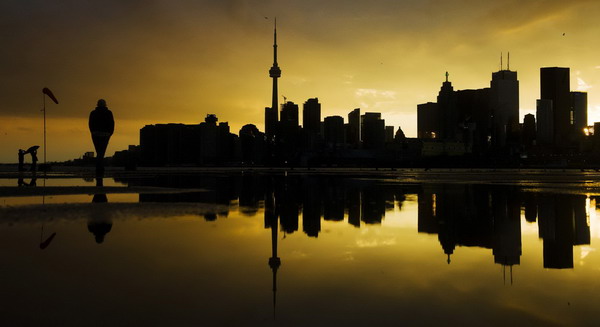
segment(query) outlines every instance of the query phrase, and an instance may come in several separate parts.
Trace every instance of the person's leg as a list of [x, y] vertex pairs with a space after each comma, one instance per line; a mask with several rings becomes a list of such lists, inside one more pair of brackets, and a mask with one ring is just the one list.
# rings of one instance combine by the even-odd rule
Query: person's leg
[[96, 136], [92, 136], [92, 138], [96, 152], [97, 156], [96, 157], [96, 174], [103, 174], [104, 170], [104, 164], [103, 162], [105, 154], [109, 139], [108, 137]]

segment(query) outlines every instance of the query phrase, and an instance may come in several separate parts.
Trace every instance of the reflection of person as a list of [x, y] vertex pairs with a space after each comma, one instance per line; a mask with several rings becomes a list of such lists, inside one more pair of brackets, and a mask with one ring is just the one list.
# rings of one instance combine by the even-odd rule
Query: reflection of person
[[18, 152], [18, 171], [24, 171], [24, 160], [25, 152], [23, 149], [19, 149]]
[[34, 187], [37, 186], [37, 181], [36, 183], [37, 178], [35, 172], [34, 172], [32, 176], [32, 178], [30, 182], [28, 183], [25, 182], [22, 174], [19, 174], [18, 179], [18, 185], [19, 187], [26, 186], [30, 186]]
[[103, 243], [106, 234], [108, 234], [111, 230], [112, 226], [112, 222], [110, 220], [106, 221], [92, 219], [88, 223], [88, 231], [92, 233], [95, 237], [95, 241], [99, 244]]
[[[110, 218], [110, 214], [104, 206], [108, 201], [108, 199], [105, 193], [95, 193], [91, 202], [99, 205], [93, 208], [91, 218], [88, 222], [88, 231], [92, 233], [95, 237], [95, 241], [99, 244], [103, 243], [106, 234], [110, 232], [112, 228], [112, 222]], [[103, 185], [102, 178], [96, 178], [96, 187], [102, 187]]]
[[90, 113], [89, 120], [89, 127], [91, 134], [93, 143], [97, 154], [96, 163], [96, 173], [101, 174], [104, 170], [104, 166], [103, 162], [107, 146], [111, 136], [114, 131], [114, 120], [112, 112], [107, 107], [105, 99], [100, 99], [97, 103], [97, 107]]

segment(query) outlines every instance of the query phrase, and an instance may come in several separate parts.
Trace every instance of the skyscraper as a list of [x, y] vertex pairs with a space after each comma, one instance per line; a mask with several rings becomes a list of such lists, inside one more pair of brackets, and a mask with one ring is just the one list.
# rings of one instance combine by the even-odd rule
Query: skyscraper
[[439, 129], [440, 121], [438, 117], [438, 107], [437, 103], [428, 102], [426, 103], [417, 105], [417, 127], [418, 131], [417, 138], [423, 138], [432, 139], [440, 136]]
[[439, 130], [441, 138], [445, 140], [456, 140], [458, 135], [457, 131], [458, 127], [458, 115], [456, 101], [456, 96], [451, 83], [448, 79], [449, 75], [446, 71], [446, 79], [441, 88], [437, 98], [438, 109], [439, 113], [438, 117], [440, 125]]
[[502, 147], [506, 145], [507, 132], [511, 130], [512, 125], [517, 124], [519, 120], [519, 82], [517, 78], [517, 72], [506, 69], [492, 73], [491, 88], [491, 96], [490, 103], [492, 119], [492, 146]]
[[572, 120], [571, 122], [576, 136], [577, 135], [583, 135], [583, 129], [587, 127], [587, 92], [571, 92], [571, 116]]
[[523, 145], [529, 147], [533, 145], [536, 138], [536, 120], [534, 115], [532, 114], [526, 114], [524, 117], [523, 123], [522, 134], [522, 141]]
[[537, 144], [546, 146], [554, 144], [555, 136], [554, 132], [555, 128], [553, 109], [553, 104], [552, 100], [544, 99], [538, 99], [537, 102], [536, 116], [537, 118], [537, 129], [536, 136]]
[[277, 80], [281, 75], [281, 70], [278, 65], [277, 60], [277, 42], [276, 23], [275, 19], [274, 34], [274, 46], [273, 44], [274, 52], [274, 61], [273, 65], [270, 69], [269, 72], [270, 77], [273, 79], [272, 98], [272, 107], [265, 107], [265, 130], [266, 134], [269, 138], [273, 137], [276, 131], [276, 127], [278, 122], [278, 85]]
[[348, 114], [348, 122], [346, 134], [346, 142], [356, 148], [360, 147], [361, 137], [361, 125], [360, 108], [356, 108]]
[[290, 129], [295, 130], [299, 127], [298, 112], [299, 110], [298, 105], [291, 101], [288, 101], [282, 105], [281, 113], [280, 118], [281, 116], [280, 124], [283, 129]]
[[[563, 147], [567, 145], [568, 138], [571, 128], [571, 117], [570, 72], [570, 68], [552, 67], [545, 67], [540, 69], [541, 87], [541, 100], [548, 100], [552, 101], [554, 141], [554, 145], [558, 147]], [[538, 136], [540, 131], [540, 122], [538, 117]]]
[[366, 149], [380, 149], [384, 147], [385, 141], [385, 121], [381, 117], [381, 113], [368, 112], [361, 116], [361, 136], [363, 143], [363, 147]]
[[320, 130], [321, 110], [321, 105], [318, 101], [318, 98], [311, 98], [306, 101], [303, 106], [303, 126], [304, 130], [313, 134], [318, 134]]
[[328, 147], [332, 148], [336, 148], [341, 146], [344, 142], [344, 121], [343, 117], [339, 116], [330, 116], [324, 118], [324, 139]]

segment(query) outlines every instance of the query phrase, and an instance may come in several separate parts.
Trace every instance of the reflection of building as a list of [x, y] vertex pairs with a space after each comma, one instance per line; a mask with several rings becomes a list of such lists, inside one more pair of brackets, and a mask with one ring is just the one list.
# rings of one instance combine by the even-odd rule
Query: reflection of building
[[546, 194], [538, 196], [539, 224], [539, 234], [543, 241], [544, 248], [543, 252], [544, 262], [544, 268], [573, 268], [573, 245], [590, 244], [590, 230], [587, 223], [586, 210], [586, 197], [582, 195]]
[[503, 268], [510, 267], [510, 281], [512, 285], [512, 265], [520, 265], [520, 257], [522, 253], [521, 236], [520, 202], [518, 196], [517, 190], [510, 188], [502, 190], [499, 189], [492, 193], [492, 209], [494, 229], [494, 239], [493, 248], [494, 262], [503, 266]]
[[520, 263], [521, 251], [521, 211], [527, 222], [538, 222], [539, 234], [544, 246], [544, 268], [573, 268], [573, 245], [590, 244], [590, 231], [586, 209], [587, 199], [581, 195], [547, 194], [521, 190], [512, 186], [474, 184], [439, 184], [405, 185], [393, 183], [382, 183], [380, 179], [357, 179], [344, 176], [318, 175], [268, 175], [245, 173], [237, 176], [208, 175], [198, 176], [153, 176], [149, 178], [136, 178], [128, 183], [132, 186], [156, 186], [170, 188], [191, 189], [186, 193], [152, 194], [140, 194], [140, 202], [192, 202], [222, 204], [223, 212], [213, 212], [204, 216], [208, 220], [227, 214], [226, 210], [234, 200], [238, 200], [241, 214], [254, 215], [264, 206], [266, 228], [275, 226], [286, 234], [297, 232], [302, 218], [302, 230], [308, 237], [317, 237], [321, 230], [321, 220], [336, 222], [347, 220], [353, 226], [380, 224], [389, 210], [401, 210], [405, 199], [413, 200], [405, 194], [418, 194], [418, 233], [438, 234], [439, 243], [449, 262], [457, 247], [479, 247], [491, 250], [495, 262], [509, 268]]
[[278, 256], [278, 249], [277, 245], [278, 235], [278, 217], [276, 207], [276, 201], [274, 195], [273, 190], [269, 190], [265, 196], [265, 208], [264, 212], [265, 228], [271, 228], [271, 236], [272, 254], [268, 261], [269, 266], [272, 271], [272, 281], [273, 303], [273, 308], [275, 312], [276, 304], [277, 280], [276, 278], [278, 269], [281, 265], [281, 260]]

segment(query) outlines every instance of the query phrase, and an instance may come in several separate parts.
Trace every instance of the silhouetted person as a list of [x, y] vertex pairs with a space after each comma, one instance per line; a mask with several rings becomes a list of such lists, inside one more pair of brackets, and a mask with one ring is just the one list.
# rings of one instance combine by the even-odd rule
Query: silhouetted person
[[35, 172], [37, 168], [37, 160], [38, 162], [37, 153], [37, 149], [34, 149], [29, 151], [30, 155], [31, 153], [32, 161], [32, 165], [30, 169], [30, 171]]
[[96, 163], [96, 174], [102, 174], [104, 170], [104, 166], [103, 162], [107, 146], [111, 136], [114, 131], [114, 119], [111, 111], [107, 108], [105, 99], [100, 99], [97, 103], [97, 107], [90, 113], [89, 120], [89, 127], [95, 149], [97, 154]]
[[24, 171], [24, 160], [25, 152], [23, 149], [19, 149], [18, 152], [18, 171]]

